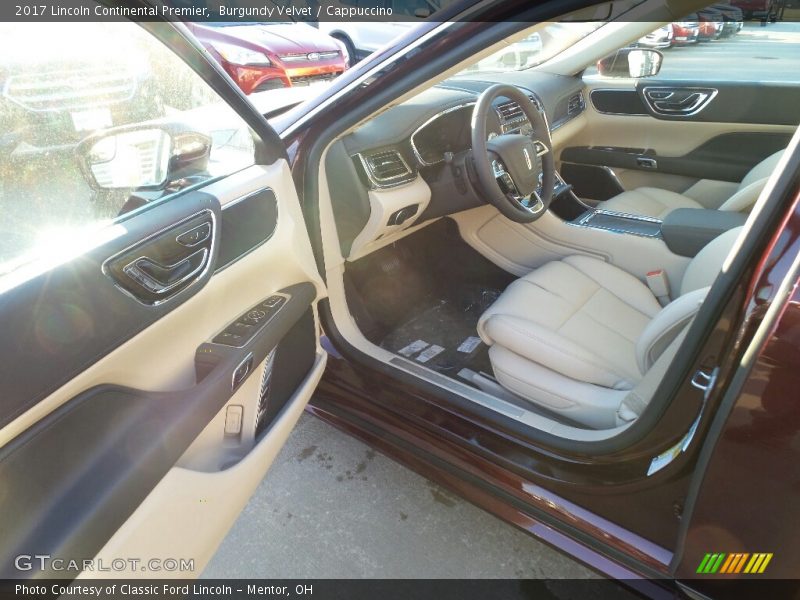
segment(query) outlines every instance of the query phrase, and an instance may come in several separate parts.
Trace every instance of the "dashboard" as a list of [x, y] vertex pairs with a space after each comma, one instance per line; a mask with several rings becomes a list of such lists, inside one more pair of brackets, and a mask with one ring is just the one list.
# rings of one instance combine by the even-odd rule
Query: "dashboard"
[[[582, 79], [531, 71], [462, 74], [439, 84], [402, 103], [385, 110], [334, 144], [329, 154], [327, 167], [333, 204], [343, 255], [352, 259], [367, 250], [370, 245], [414, 224], [482, 205], [484, 201], [470, 183], [466, 161], [471, 145], [471, 125], [473, 109], [481, 93], [496, 83], [514, 85], [526, 93], [545, 116], [552, 131], [580, 115], [585, 107]], [[507, 133], [535, 133], [518, 103], [499, 97], [487, 119], [487, 138]], [[382, 215], [380, 222], [376, 221], [376, 214]]]
[[421, 166], [431, 166], [445, 160], [445, 153], [457, 153], [469, 150], [471, 145], [471, 130], [470, 123], [474, 103], [446, 110], [438, 116], [434, 117], [413, 133], [409, 140], [414, 154]]

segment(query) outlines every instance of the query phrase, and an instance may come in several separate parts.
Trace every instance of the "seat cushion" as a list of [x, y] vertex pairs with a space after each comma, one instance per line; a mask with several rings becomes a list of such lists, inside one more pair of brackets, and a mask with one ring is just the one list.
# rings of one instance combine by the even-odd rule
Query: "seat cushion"
[[642, 187], [634, 190], [624, 192], [606, 201], [599, 204], [598, 208], [611, 211], [639, 215], [644, 215], [663, 220], [666, 215], [677, 208], [704, 208], [701, 204], [692, 199], [677, 193], [657, 188]]
[[631, 389], [642, 377], [636, 358], [636, 342], [647, 325], [662, 308], [647, 287], [633, 276], [598, 259], [582, 256], [570, 256], [561, 260], [548, 263], [511, 284], [496, 302], [484, 313], [478, 325], [478, 331], [486, 344], [502, 346], [522, 357], [576, 380], [614, 389]]

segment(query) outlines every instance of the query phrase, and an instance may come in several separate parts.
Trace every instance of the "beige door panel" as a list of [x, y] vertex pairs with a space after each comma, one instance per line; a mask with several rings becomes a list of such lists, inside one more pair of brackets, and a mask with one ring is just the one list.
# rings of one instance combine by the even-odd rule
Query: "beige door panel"
[[[77, 395], [98, 385], [109, 384], [156, 392], [186, 390], [196, 386], [195, 350], [253, 306], [282, 289], [304, 282], [312, 283], [317, 293], [312, 306], [317, 332], [316, 303], [326, 292], [314, 258], [294, 184], [287, 162], [281, 159], [271, 166], [253, 166], [207, 186], [204, 190], [218, 199], [223, 207], [257, 191], [270, 187], [277, 198], [277, 223], [274, 233], [265, 242], [212, 276], [194, 296], [124, 343], [0, 430], [0, 444], [5, 444]], [[176, 558], [194, 560], [195, 571], [179, 575], [196, 576], [263, 477], [311, 395], [323, 371], [326, 357], [316, 335], [313, 368], [277, 418], [257, 441], [254, 437], [256, 411], [266, 359], [249, 372], [248, 377], [165, 477], [99, 553], [107, 565], [115, 558], [159, 559]], [[227, 406], [241, 407], [241, 435], [234, 440], [225, 434]], [[128, 572], [127, 576], [162, 577], [178, 573]], [[102, 572], [93, 575], [107, 577], [116, 573]]]
[[278, 198], [279, 210], [276, 230], [268, 241], [246, 256], [212, 277], [201, 290], [177, 309], [171, 312], [107, 355], [0, 430], [0, 445], [4, 445], [70, 399], [92, 387], [103, 384], [114, 384], [149, 391], [171, 391], [189, 388], [195, 384], [194, 357], [196, 348], [254, 304], [280, 289], [299, 282], [308, 281], [314, 283], [319, 298], [323, 296], [325, 288], [317, 271], [289, 168], [284, 160], [269, 166], [254, 166], [203, 189], [218, 198], [223, 206], [264, 187], [271, 187]]
[[[82, 572], [81, 578], [107, 577], [122, 578], [152, 577], [169, 578], [195, 578], [199, 576], [278, 454], [316, 388], [324, 370], [327, 355], [320, 350], [311, 372], [266, 435], [259, 440], [240, 461], [225, 469], [215, 470], [177, 466], [167, 474], [98, 554], [96, 559], [109, 566], [115, 558], [137, 557], [145, 565], [151, 558], [163, 563], [166, 558], [191, 561], [192, 570], [160, 571], [156, 574], [127, 569], [102, 573]], [[255, 402], [260, 384], [257, 378], [251, 377], [229, 404]], [[225, 417], [224, 410], [208, 426], [201, 437], [221, 440]], [[191, 463], [191, 455], [199, 451], [201, 444], [208, 450], [207, 441], [194, 445], [181, 460], [181, 464]]]

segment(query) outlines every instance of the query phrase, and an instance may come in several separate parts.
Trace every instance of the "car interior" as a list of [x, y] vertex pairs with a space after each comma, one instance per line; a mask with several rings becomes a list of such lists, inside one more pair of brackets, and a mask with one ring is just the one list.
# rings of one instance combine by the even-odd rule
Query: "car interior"
[[627, 39], [633, 41], [658, 27], [658, 23], [628, 22], [604, 34], [610, 26], [585, 28], [569, 50], [533, 69], [487, 71], [474, 66], [502, 47], [538, 32], [546, 39], [551, 27], [587, 25], [540, 23], [464, 62], [347, 131], [327, 147], [321, 167], [321, 226], [331, 312], [339, 332], [349, 344], [381, 361], [539, 431], [576, 441], [608, 440], [633, 424], [652, 400], [689, 327], [758, 205], [796, 128], [800, 87], [783, 83], [708, 80], [701, 86], [682, 79], [602, 76], [593, 66]]

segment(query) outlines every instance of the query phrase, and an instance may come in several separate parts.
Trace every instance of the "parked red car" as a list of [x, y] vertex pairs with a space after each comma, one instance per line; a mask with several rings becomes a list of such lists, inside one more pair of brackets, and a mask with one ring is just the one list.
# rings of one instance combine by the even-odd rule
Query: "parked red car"
[[700, 23], [696, 19], [696, 15], [692, 15], [693, 19], [672, 23], [673, 34], [672, 43], [673, 46], [679, 46], [693, 44], [699, 41], [700, 31]]
[[305, 85], [334, 79], [346, 70], [349, 60], [346, 49], [341, 42], [304, 23], [288, 22], [267, 22], [259, 23], [237, 22], [217, 22], [195, 23], [190, 22], [186, 25], [223, 67], [245, 94], [296, 85]]

